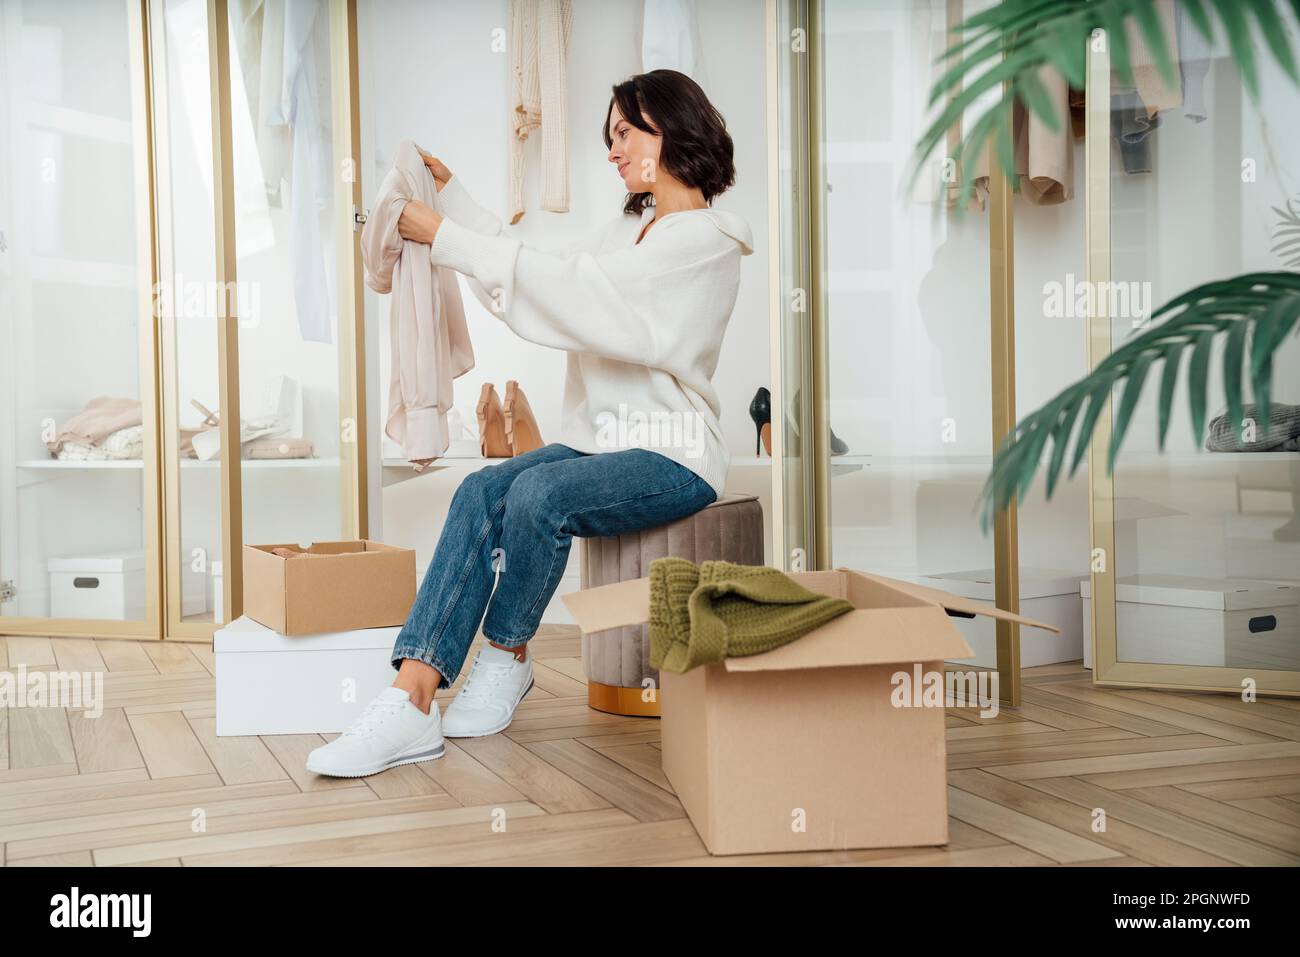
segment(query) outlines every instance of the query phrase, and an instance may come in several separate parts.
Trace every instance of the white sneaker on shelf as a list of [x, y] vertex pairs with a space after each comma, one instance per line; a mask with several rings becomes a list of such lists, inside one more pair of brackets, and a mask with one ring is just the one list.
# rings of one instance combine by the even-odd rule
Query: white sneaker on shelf
[[359, 777], [371, 775], [396, 766], [441, 758], [445, 750], [438, 702], [432, 702], [427, 716], [411, 703], [407, 691], [391, 687], [386, 689], [368, 705], [359, 718], [337, 738], [311, 752], [306, 763], [307, 770], [318, 774], [337, 777]]
[[512, 652], [489, 645], [479, 651], [462, 689], [447, 708], [442, 731], [448, 737], [478, 737], [497, 733], [508, 726], [518, 705], [533, 686], [533, 670], [531, 656], [520, 662]]

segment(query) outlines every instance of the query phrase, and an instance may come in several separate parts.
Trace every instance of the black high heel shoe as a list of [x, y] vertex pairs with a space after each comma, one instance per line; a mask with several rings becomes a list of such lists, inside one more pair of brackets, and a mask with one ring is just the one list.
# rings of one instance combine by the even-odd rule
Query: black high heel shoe
[[[849, 450], [848, 445], [834, 433], [833, 429], [829, 429], [830, 435], [830, 451], [832, 455], [845, 455]], [[792, 407], [798, 410], [799, 406], [800, 389], [797, 388], [794, 393], [792, 401]], [[799, 433], [797, 424], [792, 421], [791, 424], [796, 440]]]
[[755, 425], [756, 431], [756, 448], [755, 455], [759, 456], [761, 447], [766, 447], [767, 454], [771, 455], [770, 444], [770, 432], [771, 412], [770, 391], [765, 387], [760, 387], [757, 391], [749, 406], [749, 413]]

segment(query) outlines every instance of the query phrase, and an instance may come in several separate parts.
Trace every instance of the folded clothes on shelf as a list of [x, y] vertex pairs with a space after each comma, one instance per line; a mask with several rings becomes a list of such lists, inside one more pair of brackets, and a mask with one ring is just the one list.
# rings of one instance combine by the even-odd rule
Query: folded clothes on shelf
[[[247, 459], [288, 459], [311, 458], [314, 454], [314, 444], [302, 436], [302, 400], [299, 382], [287, 376], [276, 376], [268, 381], [261, 408], [240, 419], [241, 457]], [[180, 432], [180, 456], [205, 460], [219, 459], [221, 450], [220, 413], [209, 409], [193, 398], [190, 404], [204, 415], [198, 427], [181, 427]]]
[[275, 436], [256, 439], [242, 445], [243, 458], [253, 460], [295, 459], [312, 458], [314, 453], [313, 443], [306, 438], [291, 436]]
[[1243, 421], [1240, 428], [1236, 428], [1226, 412], [1217, 416], [1210, 421], [1207, 432], [1206, 449], [1212, 452], [1300, 452], [1300, 405], [1271, 403], [1267, 430], [1260, 430], [1257, 404], [1250, 403], [1243, 406]]
[[98, 444], [89, 444], [71, 439], [65, 439], [59, 451], [54, 454], [56, 459], [70, 461], [105, 461], [141, 459], [143, 454], [143, 425], [136, 425], [113, 432]]
[[[54, 438], [46, 443], [48, 449], [57, 458], [66, 443], [71, 442], [82, 448], [100, 447], [116, 433], [142, 424], [142, 407], [139, 400], [127, 398], [98, 397], [89, 401], [81, 411], [63, 423], [58, 429]], [[126, 458], [131, 456], [117, 455], [110, 457]]]

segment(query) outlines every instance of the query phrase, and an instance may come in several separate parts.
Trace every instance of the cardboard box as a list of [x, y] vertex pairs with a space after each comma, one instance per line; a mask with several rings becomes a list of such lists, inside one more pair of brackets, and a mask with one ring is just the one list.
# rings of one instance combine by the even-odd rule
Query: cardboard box
[[391, 655], [400, 627], [369, 628], [288, 638], [244, 616], [214, 632], [214, 652], [216, 679], [216, 735], [223, 736], [328, 733], [342, 732], [354, 721], [369, 702], [394, 681]]
[[[846, 569], [788, 574], [814, 592], [848, 598], [856, 607], [787, 645], [760, 655], [730, 659], [681, 674], [662, 672], [662, 767], [706, 847], [714, 854], [937, 845], [948, 841], [945, 717], [943, 706], [896, 706], [895, 674], [943, 673], [943, 660], [971, 656], [971, 649], [947, 614], [1002, 618], [1053, 631], [1052, 627], [931, 588]], [[581, 628], [588, 633], [648, 621], [649, 578], [641, 578], [585, 590], [563, 598]]]
[[[367, 540], [316, 543], [304, 549], [296, 545], [245, 545], [243, 551], [244, 614], [271, 629], [285, 635], [301, 635], [405, 624], [416, 593], [415, 550], [398, 548]], [[271, 553], [277, 547], [304, 550], [317, 557], [283, 558]]]

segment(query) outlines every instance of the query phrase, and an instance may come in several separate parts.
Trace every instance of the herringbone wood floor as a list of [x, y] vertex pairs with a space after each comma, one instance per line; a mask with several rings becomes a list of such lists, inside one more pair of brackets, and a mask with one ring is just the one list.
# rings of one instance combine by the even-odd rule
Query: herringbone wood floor
[[[9, 865], [430, 864], [605, 864], [1292, 865], [1300, 863], [1300, 701], [1268, 699], [1250, 705], [1224, 695], [1095, 689], [1078, 663], [1026, 671], [1023, 708], [988, 720], [955, 708], [947, 712], [951, 841], [946, 847], [709, 858], [660, 770], [657, 721], [603, 715], [586, 708], [577, 633], [572, 627], [550, 626], [533, 643], [537, 685], [506, 734], [449, 744], [445, 758], [360, 780], [328, 780], [304, 772], [304, 757], [322, 737], [215, 738], [211, 649], [189, 644], [0, 637], [0, 666], [105, 671], [105, 713], [95, 721], [59, 709], [0, 709], [0, 860]], [[494, 807], [507, 810], [504, 834], [487, 826]], [[1108, 814], [1105, 832], [1091, 830], [1094, 807]], [[206, 831], [192, 830], [196, 808], [205, 814]]]

